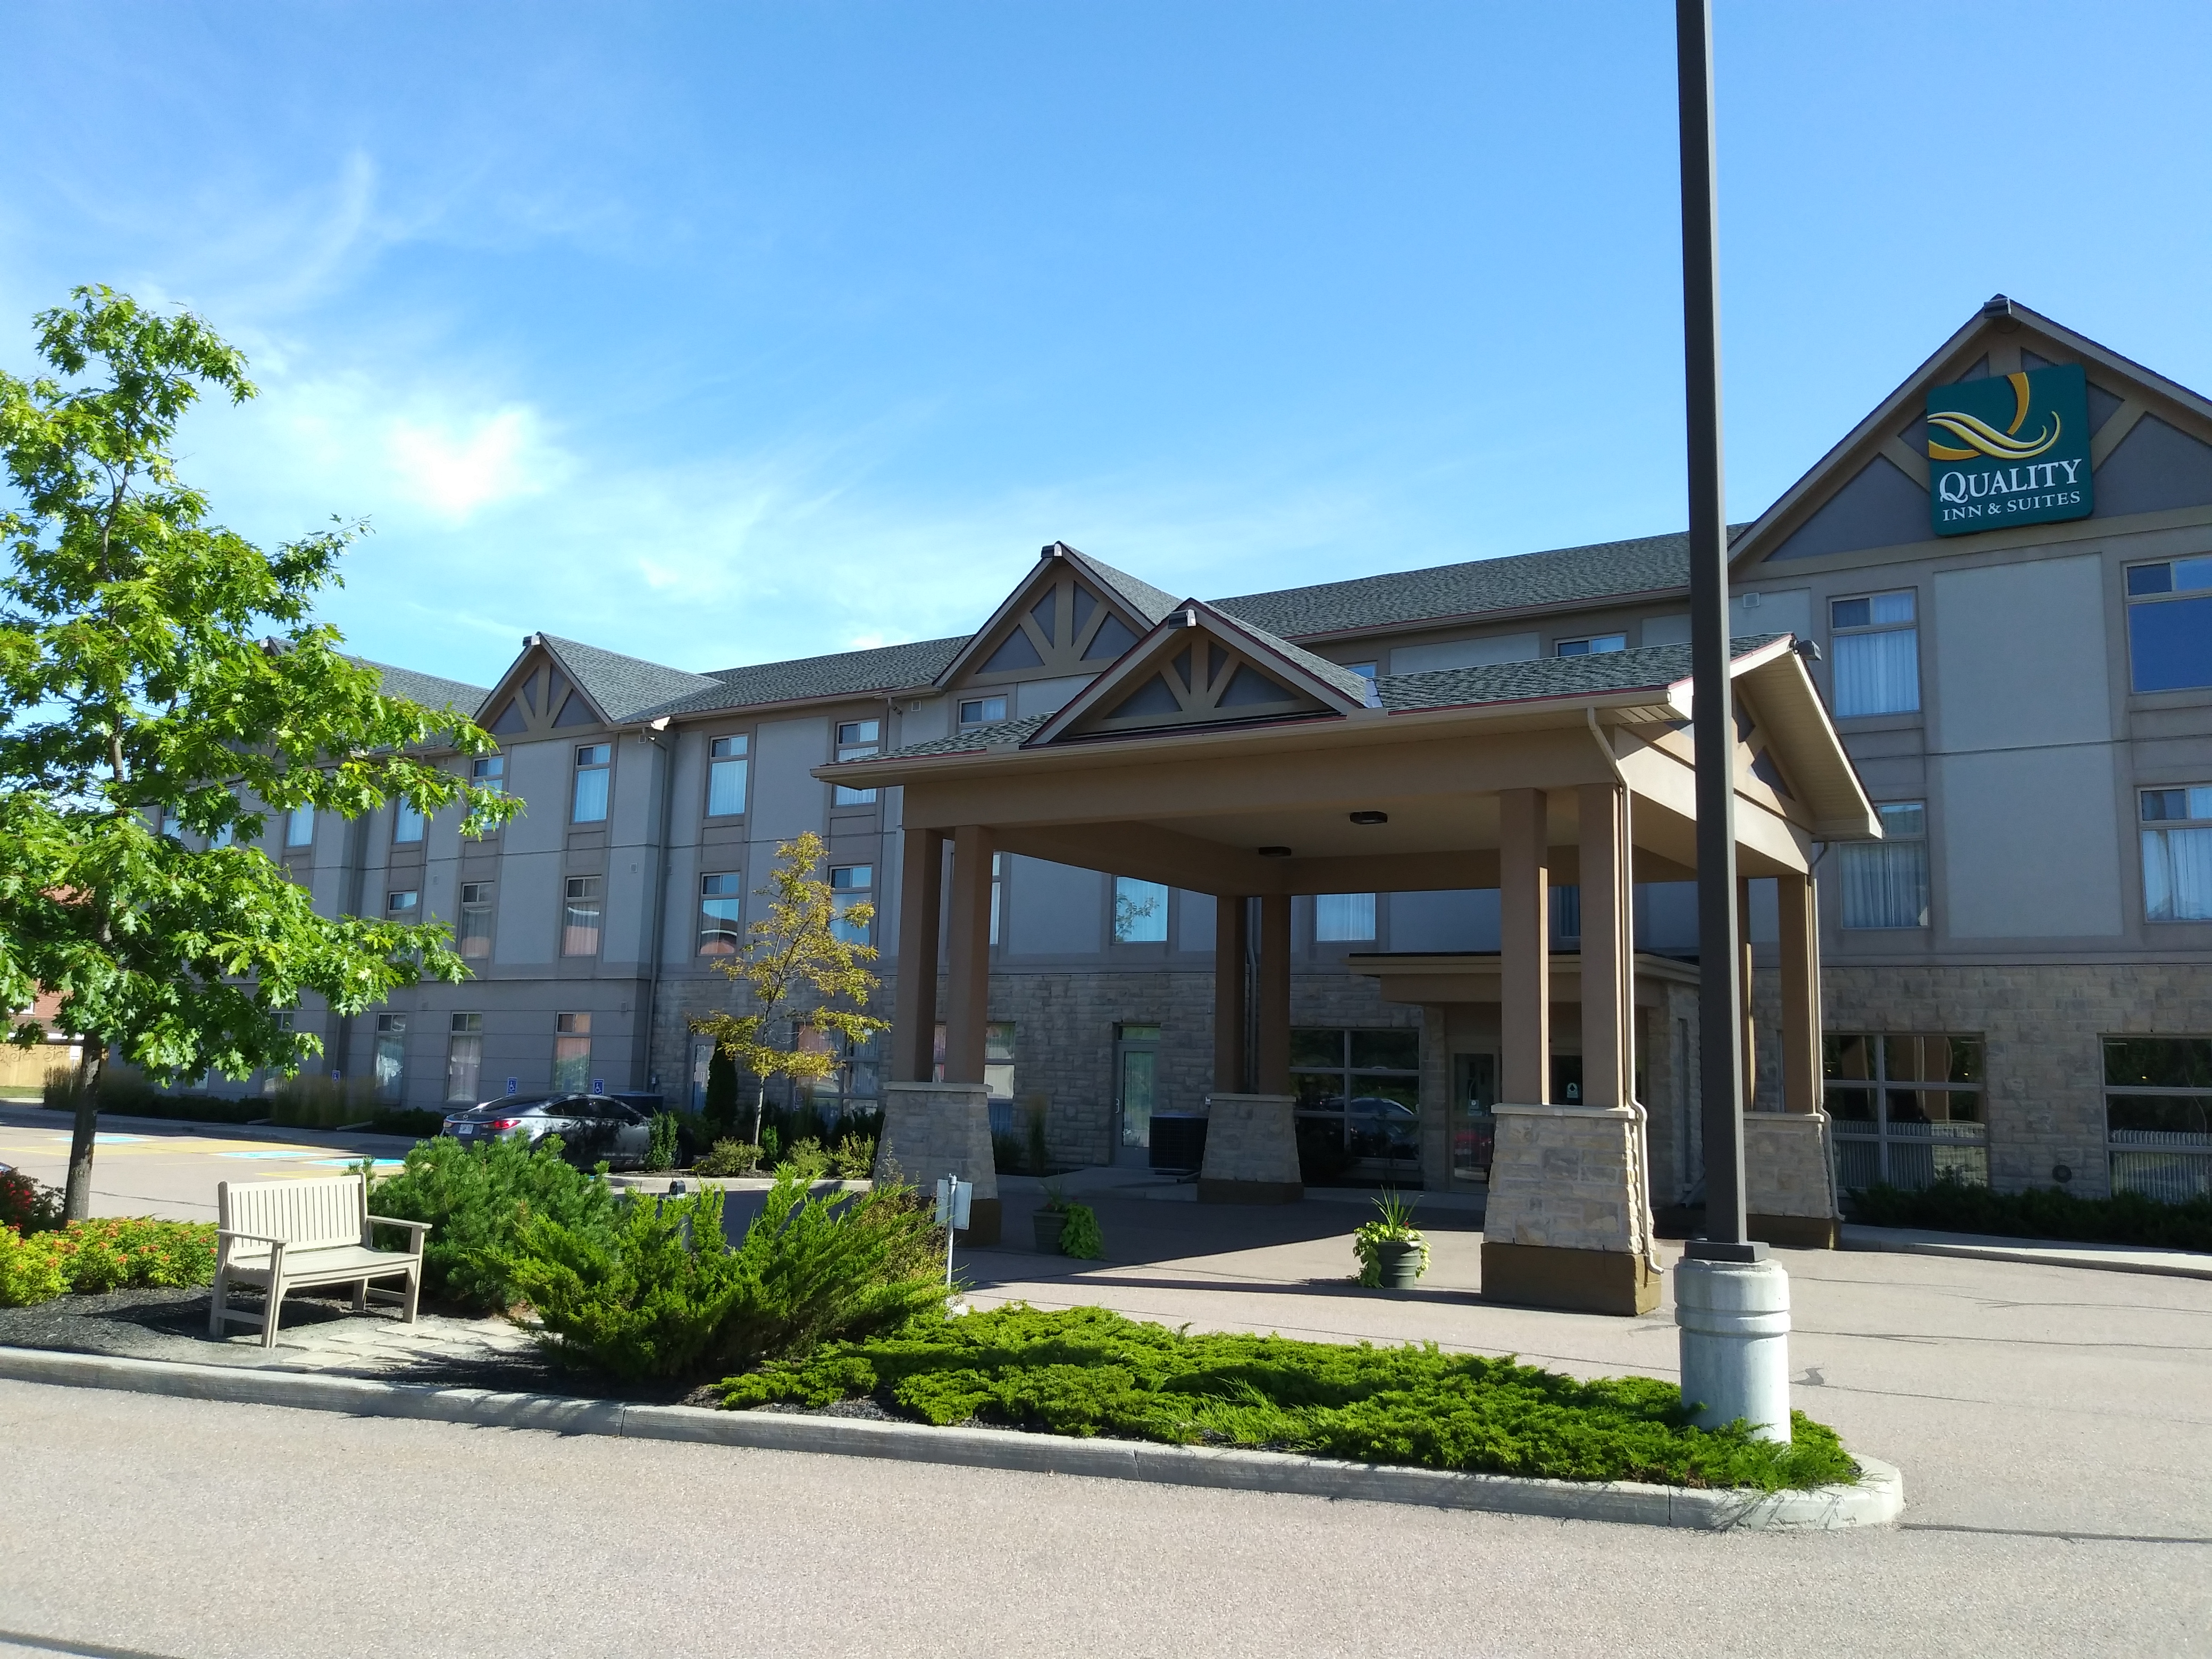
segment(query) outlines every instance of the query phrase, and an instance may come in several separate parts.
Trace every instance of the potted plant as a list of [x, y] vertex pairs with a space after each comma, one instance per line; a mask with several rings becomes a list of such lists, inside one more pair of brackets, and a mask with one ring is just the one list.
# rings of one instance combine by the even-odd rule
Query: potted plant
[[1355, 1229], [1354, 1249], [1360, 1265], [1358, 1282], [1364, 1286], [1412, 1289], [1428, 1267], [1429, 1248], [1425, 1237], [1411, 1224], [1417, 1199], [1410, 1200], [1388, 1188], [1375, 1200], [1379, 1216]]
[[1064, 1195], [1056, 1187], [1048, 1186], [1045, 1189], [1045, 1203], [1033, 1216], [1034, 1239], [1037, 1254], [1056, 1255], [1060, 1253], [1061, 1236], [1067, 1221], [1067, 1206]]

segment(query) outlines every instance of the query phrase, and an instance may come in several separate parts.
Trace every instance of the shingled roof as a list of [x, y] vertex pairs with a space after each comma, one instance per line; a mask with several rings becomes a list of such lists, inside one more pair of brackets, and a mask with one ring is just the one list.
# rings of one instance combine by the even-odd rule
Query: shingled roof
[[686, 714], [823, 697], [903, 690], [928, 685], [971, 636], [956, 636], [711, 672], [706, 678], [714, 683], [650, 711], [653, 714]]
[[[1444, 622], [1498, 611], [1514, 611], [1683, 588], [1687, 585], [1687, 536], [1674, 533], [1477, 561], [1215, 600], [1215, 607], [1287, 638], [1309, 638], [1354, 630], [1424, 622]], [[1733, 526], [1731, 539], [1747, 526]]]
[[[1394, 713], [1552, 698], [1608, 695], [1638, 690], [1659, 691], [1691, 676], [1691, 647], [1685, 643], [1576, 656], [1542, 658], [1511, 663], [1381, 677], [1375, 684], [1382, 708]], [[1784, 635], [1766, 634], [1738, 636], [1731, 641], [1731, 659], [1763, 647]]]
[[653, 712], [673, 701], [719, 687], [719, 681], [582, 643], [547, 635], [539, 637], [574, 682], [612, 722], [626, 722]]
[[357, 665], [376, 670], [381, 678], [381, 690], [386, 696], [403, 697], [434, 709], [450, 707], [473, 717], [490, 693], [490, 689], [362, 658], [351, 658]]

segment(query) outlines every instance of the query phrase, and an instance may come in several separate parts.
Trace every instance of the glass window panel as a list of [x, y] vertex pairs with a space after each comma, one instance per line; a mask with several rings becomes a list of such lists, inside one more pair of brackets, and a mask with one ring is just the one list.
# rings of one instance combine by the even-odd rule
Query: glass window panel
[[2113, 1095], [2107, 1097], [2108, 1127], [2114, 1132], [2204, 1134], [2212, 1132], [2212, 1096], [2142, 1096]]
[[1869, 1124], [1875, 1122], [1875, 1091], [1869, 1088], [1860, 1088], [1831, 1083], [1824, 1091], [1824, 1105], [1828, 1113], [1838, 1121]]
[[959, 705], [959, 720], [962, 725], [984, 724], [999, 722], [1006, 720], [1006, 698], [1001, 696], [962, 701]]
[[1915, 621], [1915, 595], [1909, 590], [1870, 596], [1871, 623], [1875, 626], [1908, 624]]
[[591, 1073], [591, 1042], [588, 1036], [556, 1036], [554, 1050], [551, 1085], [555, 1091], [581, 1091], [588, 1089]]
[[2171, 592], [2173, 586], [2171, 564], [2162, 563], [2133, 566], [2127, 570], [2127, 592], [2130, 596], [2155, 594]]
[[1350, 1032], [1350, 1064], [1356, 1068], [1381, 1070], [1418, 1071], [1419, 1063], [1419, 1032], [1404, 1029], [1382, 1030], [1355, 1030]]
[[834, 890], [854, 890], [871, 888], [872, 884], [872, 866], [835, 866], [830, 872], [830, 885]]
[[840, 723], [837, 728], [836, 741], [840, 747], [853, 744], [873, 744], [878, 741], [879, 725], [878, 720], [871, 720]]
[[1357, 1111], [1361, 1101], [1387, 1101], [1410, 1108], [1418, 1108], [1419, 1099], [1418, 1083], [1407, 1078], [1364, 1073], [1353, 1075], [1351, 1079], [1352, 1110]]
[[2212, 588], [2212, 556], [2197, 556], [2176, 560], [2172, 566], [2173, 592], [2196, 592]]
[[1925, 835], [1925, 808], [1922, 802], [1886, 804], [1878, 808], [1885, 838], [1917, 838]]
[[2188, 817], [2188, 791], [2185, 789], [2143, 790], [2140, 795], [2142, 819], [2146, 822], [2155, 822]]
[[702, 875], [697, 954], [715, 957], [733, 955], [741, 948], [743, 940], [742, 902], [742, 878], [738, 872], [719, 872]]
[[1842, 926], [1847, 929], [1916, 928], [1928, 926], [1928, 875], [1925, 842], [1913, 841], [1895, 842], [1845, 842], [1837, 848], [1843, 889]]
[[315, 810], [312, 804], [305, 804], [291, 810], [287, 817], [285, 842], [289, 848], [301, 848], [312, 846], [313, 841]]
[[1340, 1072], [1306, 1072], [1292, 1073], [1292, 1085], [1296, 1096], [1296, 1110], [1343, 1111], [1345, 1103], [1344, 1074]]
[[580, 823], [605, 822], [608, 812], [610, 771], [602, 765], [580, 769], [575, 775], [573, 821]]
[[492, 941], [492, 883], [465, 883], [461, 884], [458, 934], [459, 950], [465, 959], [480, 960], [489, 957]]
[[710, 742], [710, 754], [712, 758], [718, 759], [744, 757], [748, 751], [748, 737], [743, 733], [712, 738]]
[[2212, 820], [2212, 787], [2191, 787], [2185, 792], [2187, 817], [2193, 820]]
[[745, 811], [748, 761], [741, 757], [715, 759], [710, 763], [708, 811], [708, 816], [735, 816]]
[[1376, 896], [1373, 893], [1319, 895], [1315, 899], [1315, 938], [1321, 942], [1370, 942], [1376, 936]]
[[1346, 1032], [1336, 1028], [1293, 1028], [1291, 1036], [1291, 1066], [1331, 1066], [1341, 1068], [1346, 1065]]
[[2212, 597], [2131, 604], [2128, 608], [2131, 681], [2134, 690], [2140, 693], [2212, 686]]
[[2104, 1045], [2106, 1079], [2108, 1085], [2173, 1088], [2212, 1088], [2212, 1039], [2136, 1037], [2106, 1040]]
[[1829, 1035], [1823, 1038], [1824, 1075], [1830, 1079], [1871, 1080], [1874, 1077], [1874, 1038], [1863, 1035]]
[[1870, 633], [1842, 635], [1833, 639], [1835, 712], [1839, 718], [1915, 712], [1919, 708], [1917, 629], [1898, 629]]
[[387, 915], [390, 919], [410, 923], [416, 921], [419, 906], [419, 892], [414, 890], [401, 890], [387, 892]]
[[1834, 600], [1831, 606], [1832, 628], [1838, 629], [1868, 626], [1870, 620], [1870, 601], [1863, 598]]
[[1115, 943], [1164, 943], [1168, 936], [1168, 889], [1164, 884], [1127, 878], [1115, 878], [1113, 937]]
[[424, 814], [404, 799], [395, 801], [393, 840], [399, 843], [420, 842], [423, 838], [425, 823]]
[[2152, 921], [2212, 921], [2212, 828], [2175, 829], [2142, 831], [2142, 844], [2146, 918]]
[[[480, 1093], [483, 1037], [474, 1030], [464, 1031], [457, 1025], [449, 1042], [446, 1099], [450, 1103], [474, 1102]], [[464, 1018], [474, 1019], [476, 1016], [455, 1016], [457, 1021]]]
[[472, 783], [492, 793], [503, 793], [503, 757], [495, 755], [475, 758], [471, 763], [471, 772]]
[[1017, 1029], [1017, 1022], [988, 1022], [986, 1030], [986, 1061], [1012, 1061], [1016, 1058], [1015, 1048]]

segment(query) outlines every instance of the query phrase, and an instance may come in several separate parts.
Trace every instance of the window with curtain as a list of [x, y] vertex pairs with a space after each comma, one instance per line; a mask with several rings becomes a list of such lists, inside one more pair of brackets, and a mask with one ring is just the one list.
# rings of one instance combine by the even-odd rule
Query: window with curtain
[[572, 820], [575, 823], [600, 823], [607, 818], [610, 791], [611, 744], [603, 744], [577, 745], [575, 751], [575, 779], [574, 787]]
[[478, 1098], [481, 1073], [483, 1016], [477, 1012], [455, 1012], [451, 1016], [446, 1099], [450, 1103], [473, 1103]]
[[584, 1012], [556, 1014], [556, 1034], [554, 1047], [551, 1087], [557, 1091], [585, 1091], [590, 1088], [592, 1054], [591, 1013]]
[[[873, 757], [878, 751], [879, 720], [874, 720], [841, 722], [836, 728], [836, 759], [842, 763]], [[840, 783], [833, 787], [833, 805], [851, 805], [871, 804], [878, 799], [874, 788], [852, 788]]]
[[1929, 878], [1923, 802], [1885, 803], [1878, 808], [1886, 839], [1880, 842], [1844, 842], [1837, 848], [1843, 894], [1842, 926], [1847, 929], [1923, 928], [1929, 926]]
[[310, 802], [294, 808], [287, 814], [285, 843], [287, 848], [299, 848], [311, 847], [313, 840], [315, 809]]
[[404, 1014], [389, 1013], [377, 1016], [374, 1074], [375, 1096], [381, 1103], [398, 1104], [404, 1094], [406, 1018]]
[[1832, 600], [1830, 605], [1835, 712], [1839, 718], [1917, 712], [1920, 708], [1916, 597], [1911, 589]]
[[566, 878], [562, 953], [564, 957], [596, 957], [599, 952], [603, 906], [603, 878], [599, 877], [578, 877]]
[[1168, 936], [1168, 889], [1164, 884], [1117, 877], [1115, 881], [1113, 941], [1119, 944], [1164, 943]]
[[461, 883], [459, 892], [458, 939], [459, 952], [465, 960], [484, 960], [489, 957], [492, 944], [492, 919], [494, 885], [491, 882]]
[[2139, 796], [2146, 919], [2152, 921], [2212, 921], [2212, 787], [2192, 786], [2140, 791]]
[[1376, 937], [1376, 896], [1372, 893], [1322, 894], [1315, 897], [1315, 937], [1317, 942], [1371, 942]]
[[748, 765], [748, 737], [739, 734], [710, 738], [709, 774], [707, 815], [710, 817], [737, 816], [745, 811]]
[[404, 799], [394, 801], [393, 840], [395, 843], [418, 843], [423, 840], [425, 826], [424, 815]]

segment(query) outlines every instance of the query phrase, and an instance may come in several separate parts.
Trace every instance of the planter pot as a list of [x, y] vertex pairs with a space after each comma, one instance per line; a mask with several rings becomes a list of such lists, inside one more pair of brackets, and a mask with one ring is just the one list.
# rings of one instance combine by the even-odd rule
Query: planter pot
[[1419, 1243], [1411, 1241], [1384, 1241], [1377, 1246], [1382, 1288], [1414, 1288], [1422, 1269], [1422, 1247]]
[[1061, 1235], [1067, 1218], [1064, 1212], [1040, 1210], [1033, 1217], [1034, 1237], [1036, 1251], [1041, 1254], [1055, 1255], [1060, 1253]]

